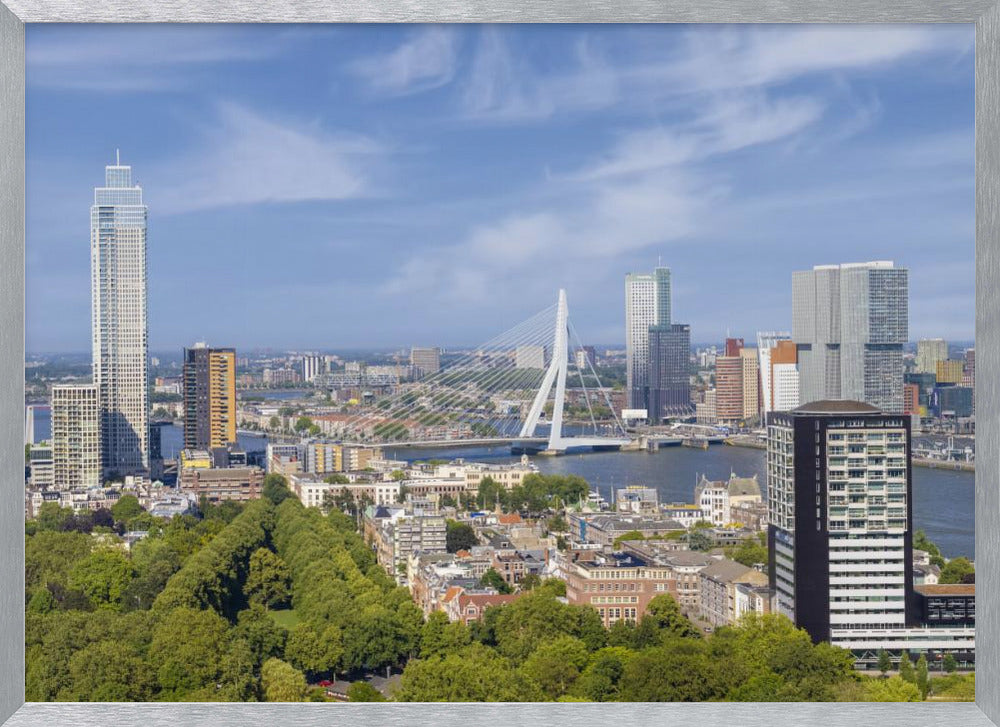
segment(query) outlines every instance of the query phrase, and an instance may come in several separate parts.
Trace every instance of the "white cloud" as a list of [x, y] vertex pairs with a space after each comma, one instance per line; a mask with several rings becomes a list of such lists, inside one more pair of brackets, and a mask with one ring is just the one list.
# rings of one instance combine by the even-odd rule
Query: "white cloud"
[[617, 72], [593, 49], [585, 36], [577, 43], [571, 59], [573, 66], [549, 74], [536, 67], [524, 56], [512, 50], [506, 41], [502, 30], [485, 27], [480, 36], [469, 71], [461, 90], [462, 109], [467, 118], [494, 122], [543, 120], [558, 112], [602, 109], [613, 103], [618, 96]]
[[794, 135], [818, 121], [824, 112], [823, 102], [813, 97], [792, 97], [770, 100], [759, 94], [746, 94], [712, 102], [690, 123], [666, 127], [660, 126], [635, 130], [621, 135], [617, 143], [603, 159], [575, 175], [581, 179], [596, 179], [681, 165], [757, 145], [774, 142]]
[[372, 177], [385, 150], [379, 143], [365, 136], [327, 133], [315, 125], [294, 125], [269, 119], [240, 106], [222, 103], [219, 108], [219, 120], [196, 153], [151, 171], [155, 184], [157, 209], [167, 214], [216, 207], [255, 203], [318, 200], [340, 200], [373, 195]]
[[531, 47], [512, 48], [506, 41], [505, 30], [489, 28], [481, 33], [467, 74], [460, 85], [460, 101], [467, 118], [498, 123], [525, 123], [542, 121], [558, 114], [601, 110], [663, 108], [664, 103], [683, 108], [687, 97], [770, 88], [811, 74], [868, 71], [929, 54], [960, 56], [969, 52], [969, 32], [963, 28], [913, 26], [821, 26], [699, 29], [684, 34], [676, 43], [641, 43], [631, 46], [627, 35], [614, 50], [615, 63], [606, 60], [613, 54], [596, 50], [600, 32], [583, 33], [568, 61], [554, 63]]
[[43, 28], [40, 32], [29, 32], [26, 37], [26, 80], [29, 85], [50, 88], [111, 93], [168, 91], [191, 87], [193, 66], [223, 63], [243, 63], [263, 60], [278, 54], [300, 31], [294, 30], [265, 34], [239, 28], [204, 27], [194, 34], [182, 26], [162, 25], [95, 26], [86, 33], [74, 32], [67, 35], [56, 29]]
[[405, 42], [387, 54], [375, 55], [357, 60], [348, 67], [351, 72], [365, 81], [373, 93], [387, 95], [406, 95], [434, 89], [449, 83], [455, 75], [458, 47], [458, 35], [453, 29], [441, 26], [430, 26], [417, 31]]

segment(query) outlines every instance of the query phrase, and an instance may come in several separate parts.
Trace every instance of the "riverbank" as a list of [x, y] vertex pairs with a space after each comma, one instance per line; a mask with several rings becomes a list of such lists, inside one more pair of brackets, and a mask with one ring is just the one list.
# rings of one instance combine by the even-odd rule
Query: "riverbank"
[[[975, 462], [948, 461], [926, 458], [912, 457], [911, 462], [913, 466], [954, 471], [975, 472]], [[743, 447], [764, 450], [767, 444], [757, 439], [738, 435], [725, 439], [725, 444], [732, 446]]]

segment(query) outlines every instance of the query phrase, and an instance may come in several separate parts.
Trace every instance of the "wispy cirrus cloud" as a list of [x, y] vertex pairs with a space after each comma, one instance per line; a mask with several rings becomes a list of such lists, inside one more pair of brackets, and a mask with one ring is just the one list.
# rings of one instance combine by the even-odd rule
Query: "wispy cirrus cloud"
[[584, 37], [575, 44], [569, 66], [548, 72], [536, 66], [527, 58], [511, 48], [503, 30], [487, 28], [480, 35], [466, 76], [461, 84], [459, 95], [462, 112], [468, 119], [497, 122], [541, 121], [561, 112], [595, 110], [608, 107], [619, 95], [617, 73]]
[[811, 97], [790, 97], [771, 100], [762, 95], [745, 95], [712, 103], [693, 121], [687, 124], [642, 128], [623, 134], [612, 148], [601, 160], [577, 173], [579, 179], [594, 179], [641, 172], [699, 161], [709, 157], [781, 140], [794, 135], [820, 120], [825, 107], [819, 99]]
[[668, 105], [682, 106], [690, 96], [768, 88], [810, 75], [843, 72], [860, 72], [930, 55], [953, 57], [971, 53], [969, 34], [962, 29], [910, 26], [824, 26], [696, 29], [688, 31], [674, 44], [619, 41], [604, 48], [588, 34], [582, 34], [573, 53], [559, 63], [540, 63], [510, 46], [508, 29], [485, 29], [479, 37], [467, 73], [458, 80], [460, 106], [469, 119], [499, 123], [536, 123], [561, 114]]
[[443, 26], [429, 26], [415, 31], [410, 37], [390, 52], [363, 57], [348, 65], [348, 70], [367, 85], [368, 90], [375, 95], [400, 96], [418, 93], [440, 87], [450, 82], [455, 75], [458, 58], [459, 35], [454, 29]]
[[229, 206], [260, 203], [355, 199], [374, 195], [373, 180], [380, 170], [387, 148], [376, 140], [360, 134], [326, 131], [316, 123], [295, 123], [273, 119], [241, 106], [224, 102], [218, 106], [218, 121], [190, 154], [149, 170], [157, 192], [157, 209], [167, 214]]
[[262, 37], [259, 31], [242, 28], [208, 28], [201, 34], [186, 33], [182, 26], [162, 25], [102, 27], [86, 35], [56, 32], [42, 35], [29, 34], [26, 45], [27, 85], [45, 88], [110, 93], [173, 91], [193, 87], [196, 77], [192, 75], [196, 67], [230, 63], [249, 63], [271, 58], [286, 48], [296, 31], [272, 34]]

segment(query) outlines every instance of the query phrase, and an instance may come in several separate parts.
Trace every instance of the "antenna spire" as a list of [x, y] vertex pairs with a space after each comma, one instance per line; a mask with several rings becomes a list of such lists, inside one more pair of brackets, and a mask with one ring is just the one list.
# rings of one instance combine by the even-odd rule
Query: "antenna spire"
[[120, 166], [120, 149], [116, 148], [116, 166]]

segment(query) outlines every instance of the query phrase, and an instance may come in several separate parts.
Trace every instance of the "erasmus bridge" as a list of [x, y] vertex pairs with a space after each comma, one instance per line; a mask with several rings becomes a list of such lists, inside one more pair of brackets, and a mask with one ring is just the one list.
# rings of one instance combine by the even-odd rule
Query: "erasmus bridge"
[[[343, 443], [422, 447], [510, 444], [513, 452], [564, 453], [569, 450], [620, 449], [631, 441], [571, 323], [565, 291], [560, 289], [556, 303], [455, 360], [444, 361], [440, 370], [398, 387], [396, 392], [362, 413], [337, 417], [329, 424], [335, 437]], [[567, 407], [567, 384], [573, 397]]]

